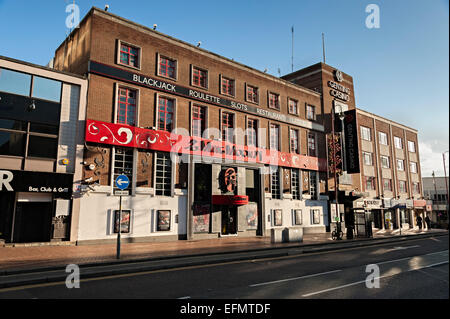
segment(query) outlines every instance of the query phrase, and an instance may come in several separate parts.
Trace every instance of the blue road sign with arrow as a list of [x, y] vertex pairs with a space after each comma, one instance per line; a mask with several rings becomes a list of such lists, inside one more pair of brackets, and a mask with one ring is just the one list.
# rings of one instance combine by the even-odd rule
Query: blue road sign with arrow
[[125, 175], [120, 175], [116, 178], [115, 183], [116, 185], [119, 189], [123, 190], [127, 188], [129, 186], [130, 182], [129, 178]]

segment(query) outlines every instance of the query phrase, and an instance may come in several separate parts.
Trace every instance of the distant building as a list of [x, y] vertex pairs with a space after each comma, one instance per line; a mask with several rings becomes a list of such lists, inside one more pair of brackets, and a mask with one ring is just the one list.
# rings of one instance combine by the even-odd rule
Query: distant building
[[432, 221], [435, 223], [444, 227], [448, 223], [448, 219], [447, 215], [448, 211], [448, 201], [447, 188], [445, 188], [450, 186], [449, 181], [449, 177], [447, 177], [447, 187], [445, 181], [445, 177], [424, 177], [422, 178], [424, 197], [432, 201]]

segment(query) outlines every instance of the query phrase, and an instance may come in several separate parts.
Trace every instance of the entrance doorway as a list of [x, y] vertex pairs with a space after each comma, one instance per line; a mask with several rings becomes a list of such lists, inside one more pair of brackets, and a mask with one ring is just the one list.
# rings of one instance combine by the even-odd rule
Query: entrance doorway
[[45, 242], [49, 242], [51, 238], [51, 229], [53, 210], [53, 202], [17, 202], [14, 220], [14, 228], [13, 241], [16, 243]]
[[246, 194], [248, 197], [248, 208], [247, 223], [248, 229], [256, 229], [256, 235], [261, 236], [263, 232], [262, 225], [263, 220], [262, 215], [261, 187], [260, 179], [261, 177], [260, 173], [258, 169], [246, 169]]
[[223, 206], [222, 211], [222, 230], [221, 234], [224, 235], [232, 235], [237, 234], [237, 207], [235, 206]]

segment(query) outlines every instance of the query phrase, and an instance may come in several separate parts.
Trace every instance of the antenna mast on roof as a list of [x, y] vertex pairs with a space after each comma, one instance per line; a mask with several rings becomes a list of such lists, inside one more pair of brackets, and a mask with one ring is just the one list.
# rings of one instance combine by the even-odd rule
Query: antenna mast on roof
[[323, 63], [326, 63], [325, 52], [325, 46], [324, 33], [322, 33], [322, 39], [323, 55]]
[[292, 37], [292, 54], [291, 69], [293, 73], [293, 71], [294, 51], [294, 26], [291, 27]]

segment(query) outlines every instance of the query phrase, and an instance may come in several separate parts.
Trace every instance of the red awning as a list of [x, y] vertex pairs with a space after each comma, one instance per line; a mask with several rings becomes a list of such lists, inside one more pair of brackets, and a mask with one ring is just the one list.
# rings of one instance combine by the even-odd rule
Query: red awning
[[213, 195], [212, 198], [212, 203], [215, 205], [235, 205], [237, 206], [244, 205], [248, 204], [248, 196], [242, 195]]

